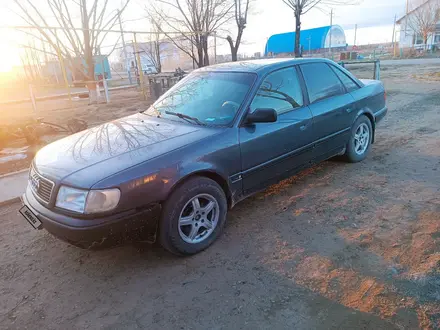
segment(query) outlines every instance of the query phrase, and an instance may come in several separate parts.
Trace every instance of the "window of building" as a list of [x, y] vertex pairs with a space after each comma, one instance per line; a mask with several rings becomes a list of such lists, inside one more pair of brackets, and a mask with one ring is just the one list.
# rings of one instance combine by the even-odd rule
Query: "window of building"
[[251, 105], [251, 112], [252, 112], [260, 108], [268, 108], [275, 109], [278, 114], [281, 114], [303, 106], [303, 96], [296, 69], [294, 68], [287, 68], [271, 73], [264, 81], [258, 91]]
[[301, 65], [301, 69], [303, 74], [309, 95], [310, 103], [312, 103], [334, 96], [341, 95], [345, 93], [345, 91], [342, 84], [336, 75], [330, 67], [325, 63], [312, 63]]

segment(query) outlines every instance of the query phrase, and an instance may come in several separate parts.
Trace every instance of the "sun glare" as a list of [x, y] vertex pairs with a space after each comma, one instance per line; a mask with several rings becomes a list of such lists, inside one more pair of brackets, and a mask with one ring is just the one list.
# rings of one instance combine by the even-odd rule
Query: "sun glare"
[[20, 65], [20, 59], [18, 54], [18, 50], [14, 47], [8, 44], [6, 44], [0, 43], [0, 49], [2, 49], [2, 52], [0, 54], [0, 72], [10, 72], [13, 68], [15, 66]]

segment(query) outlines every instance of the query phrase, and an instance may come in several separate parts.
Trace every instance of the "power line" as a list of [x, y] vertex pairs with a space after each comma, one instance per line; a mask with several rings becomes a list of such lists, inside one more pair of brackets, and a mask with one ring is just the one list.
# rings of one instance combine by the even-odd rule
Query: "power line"
[[143, 17], [142, 18], [130, 19], [128, 19], [121, 22], [123, 23], [136, 21], [145, 20], [148, 18]]
[[[33, 26], [0, 26], [0, 29], [14, 29], [18, 30], [23, 29], [38, 29], [55, 30], [53, 31], [60, 30], [66, 30], [83, 31], [102, 32], [109, 33], [111, 32], [120, 34], [122, 31], [115, 30], [95, 29], [91, 28], [87, 29], [83, 28], [69, 28], [67, 29], [63, 27], [47, 27], [41, 26], [37, 27]], [[160, 31], [161, 34], [176, 34], [180, 35], [203, 34], [212, 34], [212, 31], [208, 31], [178, 32], [175, 31], [171, 32]], [[136, 31], [123, 31], [123, 33], [140, 34], [156, 35], [158, 32]]]

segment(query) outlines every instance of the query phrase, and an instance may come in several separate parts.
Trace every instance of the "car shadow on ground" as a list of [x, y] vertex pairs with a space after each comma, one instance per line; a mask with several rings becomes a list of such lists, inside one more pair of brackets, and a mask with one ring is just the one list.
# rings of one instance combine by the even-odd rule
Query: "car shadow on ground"
[[[438, 222], [440, 205], [436, 199], [438, 192], [437, 183], [421, 179], [418, 174], [413, 174], [413, 168], [402, 171], [400, 181], [391, 183], [393, 175], [359, 170], [349, 185], [340, 180], [346, 168], [330, 161], [307, 171], [307, 176], [292, 178], [270, 188], [242, 207], [248, 210], [252, 208], [252, 203], [260, 200], [277, 205], [270, 216], [273, 227], [271, 236], [276, 237], [281, 245], [265, 262], [277, 271], [292, 278], [295, 283], [302, 285], [348, 307], [374, 314], [405, 328], [436, 328], [440, 326], [440, 276], [438, 272], [440, 263], [439, 247], [440, 226]], [[418, 156], [413, 165], [415, 169], [424, 168], [425, 173], [436, 169], [425, 164], [438, 164], [438, 159], [429, 155]], [[372, 159], [382, 167], [381, 158], [373, 154]], [[371, 167], [372, 163], [352, 165], [358, 168]], [[335, 177], [339, 179], [339, 185], [334, 182]], [[247, 217], [255, 219], [252, 212]]]

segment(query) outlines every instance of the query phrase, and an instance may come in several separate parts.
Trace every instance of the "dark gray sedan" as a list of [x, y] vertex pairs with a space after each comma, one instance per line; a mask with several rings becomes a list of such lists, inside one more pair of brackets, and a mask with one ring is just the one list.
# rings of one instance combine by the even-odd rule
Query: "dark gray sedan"
[[376, 81], [361, 81], [333, 62], [320, 59], [271, 59], [218, 65], [194, 71], [170, 90], [146, 111], [92, 128], [60, 140], [41, 149], [36, 156], [31, 167], [28, 188], [23, 197], [24, 205], [20, 212], [35, 229], [43, 228], [60, 238], [79, 247], [90, 248], [112, 245], [130, 240], [153, 241], [157, 238], [164, 247], [175, 254], [186, 255], [197, 253], [211, 245], [220, 235], [225, 225], [227, 213], [236, 203], [278, 181], [314, 164], [338, 155], [350, 162], [361, 162], [367, 155], [374, 140], [376, 124], [387, 114], [386, 96], [382, 82]]

